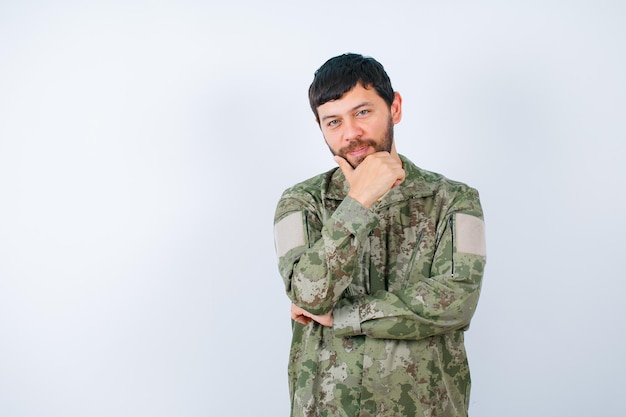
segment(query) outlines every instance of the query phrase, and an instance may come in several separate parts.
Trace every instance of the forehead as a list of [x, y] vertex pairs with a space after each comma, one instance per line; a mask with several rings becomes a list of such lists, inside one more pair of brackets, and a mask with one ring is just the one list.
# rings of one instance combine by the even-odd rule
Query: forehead
[[336, 115], [349, 112], [362, 105], [386, 105], [386, 102], [381, 98], [373, 87], [365, 88], [359, 82], [357, 85], [343, 95], [341, 98], [327, 102], [319, 106], [317, 110], [320, 118], [330, 115]]

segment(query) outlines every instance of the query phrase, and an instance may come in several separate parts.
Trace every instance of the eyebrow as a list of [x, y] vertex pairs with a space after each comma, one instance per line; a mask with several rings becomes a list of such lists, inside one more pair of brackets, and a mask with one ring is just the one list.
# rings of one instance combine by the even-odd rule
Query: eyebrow
[[[359, 104], [350, 109], [349, 112], [353, 112], [362, 107], [369, 106], [373, 105], [372, 104], [371, 102], [367, 101]], [[326, 121], [326, 120], [338, 117], [337, 115], [327, 115], [322, 118], [321, 121]]]

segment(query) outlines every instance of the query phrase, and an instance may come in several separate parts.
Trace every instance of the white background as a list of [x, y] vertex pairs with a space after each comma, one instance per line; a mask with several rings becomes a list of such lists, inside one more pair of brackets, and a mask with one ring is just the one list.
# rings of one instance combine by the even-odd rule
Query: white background
[[558, 416], [622, 416], [626, 362], [624, 283], [626, 92], [626, 6], [621, 1], [322, 1], [314, 2], [278, 1], [0, 1], [0, 415], [10, 417], [103, 417], [288, 416], [286, 369], [290, 335], [289, 306], [276, 265], [272, 232], [274, 207], [284, 188], [335, 166], [308, 107], [306, 92], [316, 69], [330, 57], [349, 51], [370, 55], [382, 62], [404, 100], [404, 119], [396, 128], [397, 149], [418, 165], [472, 185], [480, 190], [487, 224], [488, 262], [481, 299], [467, 339], [473, 382], [470, 413], [475, 417]]

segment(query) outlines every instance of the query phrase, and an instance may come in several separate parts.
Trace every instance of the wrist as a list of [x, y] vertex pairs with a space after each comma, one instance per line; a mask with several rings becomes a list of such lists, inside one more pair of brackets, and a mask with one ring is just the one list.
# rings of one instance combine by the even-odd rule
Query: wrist
[[367, 195], [367, 194], [360, 193], [350, 190], [349, 194], [347, 195], [365, 207], [369, 209], [377, 200], [377, 199]]

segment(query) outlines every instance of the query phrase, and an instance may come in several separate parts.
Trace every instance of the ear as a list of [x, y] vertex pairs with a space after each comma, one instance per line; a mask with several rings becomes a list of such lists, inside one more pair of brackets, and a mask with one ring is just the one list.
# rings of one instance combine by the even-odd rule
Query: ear
[[395, 124], [399, 123], [402, 117], [402, 99], [401, 95], [397, 92], [395, 92], [394, 95], [394, 99], [391, 105], [391, 114], [393, 123]]

